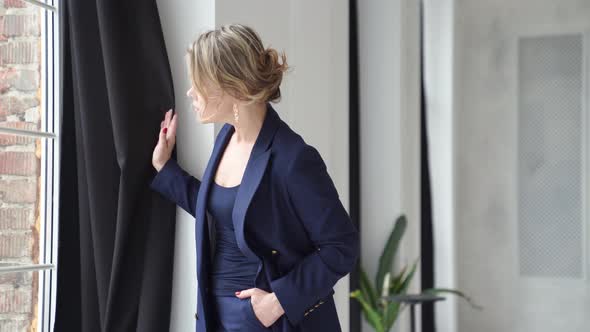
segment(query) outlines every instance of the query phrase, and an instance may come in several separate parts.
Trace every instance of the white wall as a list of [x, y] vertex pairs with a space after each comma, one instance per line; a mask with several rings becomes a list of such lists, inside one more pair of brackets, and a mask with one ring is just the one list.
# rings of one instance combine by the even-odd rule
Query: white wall
[[[185, 170], [198, 178], [202, 176], [211, 152], [214, 140], [214, 131], [211, 125], [200, 125], [190, 107], [191, 100], [185, 95], [190, 85], [184, 56], [187, 46], [201, 32], [214, 26], [214, 2], [210, 0], [158, 0], [157, 2], [174, 84], [176, 112], [178, 112], [177, 155], [179, 163]], [[173, 275], [173, 288], [170, 331], [194, 331], [196, 322], [194, 316], [196, 308], [196, 257], [194, 225], [194, 218], [181, 208], [177, 208], [177, 218]]]
[[[431, 175], [433, 225], [435, 261], [435, 287], [455, 288], [457, 284], [456, 278], [456, 243], [454, 213], [454, 163], [453, 92], [453, 83], [454, 9], [454, 0], [425, 0], [424, 5], [425, 13], [424, 17], [425, 27], [424, 44], [425, 62], [424, 67], [429, 144], [430, 167]], [[455, 297], [449, 296], [446, 301], [437, 303], [435, 308], [437, 329], [442, 332], [451, 332], [457, 330], [457, 301]]]
[[[247, 1], [213, 0], [179, 0], [169, 1], [159, 0], [158, 5], [174, 79], [177, 109], [181, 118], [177, 141], [179, 162], [189, 172], [200, 179], [206, 166], [219, 125], [200, 125], [191, 111], [185, 92], [190, 87], [183, 55], [187, 44], [205, 29], [216, 27], [226, 23], [244, 23], [250, 25], [259, 32], [265, 44], [286, 52], [288, 62], [294, 70], [287, 74], [282, 88], [283, 100], [275, 106], [281, 117], [308, 142], [318, 148], [325, 161], [345, 207], [349, 206], [348, 156], [348, 2], [333, 0], [320, 2], [308, 0], [275, 1], [251, 0]], [[177, 231], [176, 240], [171, 331], [185, 331], [194, 330], [194, 312], [196, 305], [196, 290], [194, 229], [192, 217], [179, 208], [177, 214]], [[348, 294], [349, 284], [347, 275], [336, 284], [335, 299], [343, 331], [348, 331]]]
[[[457, 265], [458, 287], [484, 306], [484, 311], [474, 311], [463, 301], [458, 302], [458, 331], [588, 331], [588, 279], [521, 275], [519, 261], [519, 178], [518, 163], [519, 124], [518, 79], [518, 38], [522, 36], [541, 36], [588, 32], [590, 28], [590, 2], [574, 0], [455, 0], [455, 103], [456, 209]], [[558, 133], [562, 130], [558, 119], [553, 123], [542, 124]], [[543, 163], [554, 162], [550, 156]], [[570, 238], [563, 238], [564, 245], [569, 242]], [[563, 179], [564, 187], [569, 180]], [[538, 176], [540, 184], [544, 177]], [[562, 212], [555, 211], [561, 218]]]
[[[363, 266], [372, 280], [377, 272], [379, 256], [397, 217], [402, 213], [408, 216], [408, 228], [403, 240], [397, 266], [410, 264], [418, 257], [420, 248], [419, 177], [420, 173], [419, 146], [419, 98], [418, 17], [418, 0], [396, 0], [392, 1], [368, 0], [358, 2], [360, 104], [361, 158], [361, 223], [362, 247], [361, 258]], [[396, 325], [396, 331], [409, 331], [409, 312], [407, 309]], [[415, 292], [420, 289], [420, 268], [414, 278], [410, 291]], [[362, 331], [372, 331], [371, 326], [363, 321]]]

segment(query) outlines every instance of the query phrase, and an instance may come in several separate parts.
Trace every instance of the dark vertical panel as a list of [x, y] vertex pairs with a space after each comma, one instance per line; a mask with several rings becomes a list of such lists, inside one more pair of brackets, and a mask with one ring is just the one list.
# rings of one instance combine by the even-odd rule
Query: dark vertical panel
[[[360, 165], [359, 102], [358, 56], [358, 36], [357, 13], [357, 0], [350, 0], [349, 3], [349, 136], [349, 166], [350, 206], [349, 211], [352, 220], [360, 232]], [[349, 320], [351, 332], [361, 332], [361, 308], [357, 301], [349, 298], [349, 305], [350, 315]], [[350, 274], [350, 292], [360, 287], [358, 269], [354, 269]], [[361, 266], [361, 257], [359, 259], [356, 267]]]
[[[421, 283], [422, 289], [426, 289], [434, 287], [434, 258], [432, 217], [431, 192], [431, 187], [429, 165], [428, 142], [427, 127], [425, 86], [424, 81], [424, 25], [423, 2], [420, 0], [420, 53], [421, 109], [420, 131], [421, 147], [420, 156], [421, 154], [421, 272]], [[435, 325], [435, 312], [433, 303], [427, 303], [422, 305], [422, 332], [433, 332], [436, 330]]]

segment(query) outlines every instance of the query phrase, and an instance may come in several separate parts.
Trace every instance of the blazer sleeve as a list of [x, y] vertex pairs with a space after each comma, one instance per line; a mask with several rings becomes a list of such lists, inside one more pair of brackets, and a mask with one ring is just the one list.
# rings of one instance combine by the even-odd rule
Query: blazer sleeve
[[285, 180], [290, 202], [315, 246], [315, 250], [298, 262], [293, 269], [281, 277], [271, 281], [271, 288], [282, 306], [289, 321], [295, 325], [303, 319], [307, 311], [313, 308], [318, 301], [328, 295], [337, 281], [353, 269], [359, 256], [359, 233], [342, 204], [333, 182], [329, 175], [325, 164], [317, 150], [313, 147], [306, 144], [295, 156], [288, 169]]
[[150, 188], [158, 192], [171, 201], [175, 203], [193, 216], [195, 216], [196, 200], [201, 181], [192, 176], [182, 169], [174, 159], [170, 158], [155, 176], [150, 184]]

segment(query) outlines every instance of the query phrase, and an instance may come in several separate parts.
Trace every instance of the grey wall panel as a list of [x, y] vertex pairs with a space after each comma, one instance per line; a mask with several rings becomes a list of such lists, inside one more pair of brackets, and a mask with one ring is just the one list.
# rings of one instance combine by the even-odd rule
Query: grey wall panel
[[519, 91], [518, 116], [518, 200], [518, 241], [520, 274], [527, 276], [583, 277], [583, 192], [584, 188], [583, 133], [583, 39], [582, 34], [533, 37], [526, 37], [519, 40], [518, 51]]

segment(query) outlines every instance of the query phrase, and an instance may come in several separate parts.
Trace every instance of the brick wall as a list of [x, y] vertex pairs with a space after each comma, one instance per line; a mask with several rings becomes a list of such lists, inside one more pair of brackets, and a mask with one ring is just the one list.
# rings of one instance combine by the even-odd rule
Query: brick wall
[[[34, 130], [41, 130], [41, 94], [40, 85], [42, 72], [40, 67], [41, 51], [41, 24], [44, 10], [20, 0], [0, 0], [0, 126]], [[32, 263], [38, 263], [39, 212], [40, 204], [40, 163], [41, 139], [4, 135], [0, 134], [0, 261], [14, 261]], [[15, 274], [0, 274], [0, 332], [36, 331], [36, 321], [38, 282], [38, 273], [28, 272]]]

